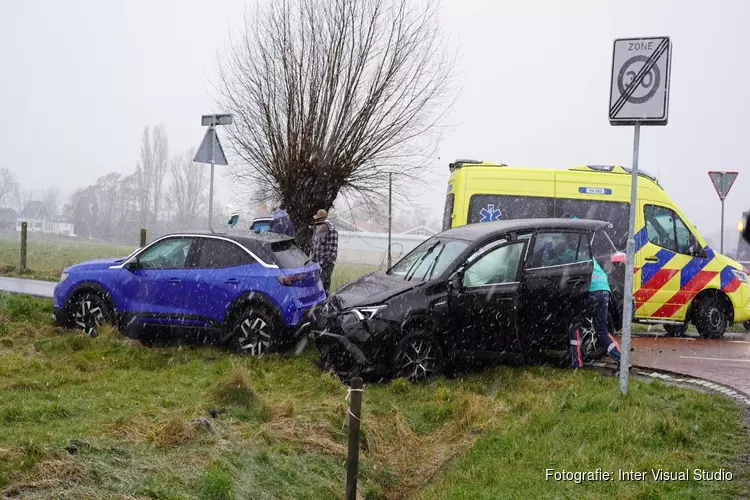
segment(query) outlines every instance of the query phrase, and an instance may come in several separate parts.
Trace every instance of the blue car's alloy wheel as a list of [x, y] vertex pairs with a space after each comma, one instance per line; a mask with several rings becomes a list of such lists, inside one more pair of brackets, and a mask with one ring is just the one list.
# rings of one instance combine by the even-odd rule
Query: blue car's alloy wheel
[[276, 332], [276, 325], [272, 318], [261, 309], [256, 308], [252, 308], [241, 314], [234, 330], [234, 337], [233, 341], [235, 349], [239, 352], [252, 356], [259, 357], [274, 350], [274, 336]]
[[110, 320], [111, 316], [110, 309], [104, 300], [98, 295], [91, 293], [85, 293], [80, 295], [72, 302], [70, 310], [76, 327], [82, 329], [87, 336], [94, 337], [97, 335], [99, 327]]

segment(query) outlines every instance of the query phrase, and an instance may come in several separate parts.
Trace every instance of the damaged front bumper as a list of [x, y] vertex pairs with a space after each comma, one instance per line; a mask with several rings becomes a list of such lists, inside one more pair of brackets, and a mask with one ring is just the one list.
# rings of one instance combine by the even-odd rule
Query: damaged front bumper
[[349, 380], [354, 377], [372, 378], [382, 374], [385, 368], [378, 363], [359, 346], [350, 340], [346, 335], [325, 330], [317, 330], [313, 329], [312, 333], [320, 354], [320, 365], [321, 369], [332, 372], [343, 380]]

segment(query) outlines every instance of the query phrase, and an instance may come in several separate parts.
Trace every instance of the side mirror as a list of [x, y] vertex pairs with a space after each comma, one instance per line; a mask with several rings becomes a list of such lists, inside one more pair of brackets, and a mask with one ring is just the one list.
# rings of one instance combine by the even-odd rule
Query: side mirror
[[750, 213], [749, 213], [746, 221], [745, 222], [742, 234], [743, 239], [748, 243], [750, 243]]
[[124, 268], [131, 272], [135, 272], [138, 268], [138, 264], [137, 259], [136, 260], [130, 261], [126, 264], [125, 264]]
[[691, 255], [695, 257], [705, 257], [705, 254], [703, 250], [700, 246], [695, 236], [691, 233], [689, 236], [689, 250]]
[[457, 271], [450, 276], [449, 281], [449, 288], [452, 289], [457, 290], [461, 288], [463, 279], [462, 278], [463, 274], [459, 271]]

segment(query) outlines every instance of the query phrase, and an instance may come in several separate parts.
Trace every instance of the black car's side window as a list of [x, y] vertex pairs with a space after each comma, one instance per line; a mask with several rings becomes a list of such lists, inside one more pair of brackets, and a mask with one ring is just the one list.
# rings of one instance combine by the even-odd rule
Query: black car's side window
[[523, 255], [523, 251], [525, 244], [522, 240], [497, 247], [479, 256], [466, 270], [463, 277], [463, 287], [469, 287], [516, 282], [517, 280], [519, 264]]
[[240, 266], [250, 264], [254, 262], [252, 258], [248, 253], [233, 242], [222, 240], [203, 238], [200, 254], [195, 268], [224, 268]]
[[584, 261], [591, 259], [591, 254], [588, 233], [566, 232], [547, 232], [545, 233], [538, 233], [536, 237], [529, 267], [535, 268], [571, 264]]
[[138, 260], [138, 266], [142, 269], [174, 269], [185, 268], [190, 250], [195, 240], [192, 238], [170, 238], [160, 241], [152, 246], [139, 255]]

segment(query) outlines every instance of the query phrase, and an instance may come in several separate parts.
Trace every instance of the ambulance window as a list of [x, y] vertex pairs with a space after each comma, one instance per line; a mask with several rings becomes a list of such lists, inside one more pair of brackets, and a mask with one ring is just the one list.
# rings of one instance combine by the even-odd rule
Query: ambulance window
[[443, 223], [442, 229], [446, 230], [451, 228], [451, 217], [453, 212], [454, 204], [454, 194], [452, 193], [447, 195], [445, 204], [444, 208]]
[[470, 200], [468, 223], [489, 222], [499, 220], [510, 220], [530, 218], [548, 218], [554, 216], [554, 199], [543, 197], [496, 195], [481, 194], [472, 196]]
[[644, 213], [646, 224], [647, 235], [649, 242], [666, 249], [682, 254], [691, 255], [690, 247], [691, 245], [691, 233], [679, 216], [673, 210], [666, 208], [653, 205], [646, 205], [644, 208]]
[[691, 243], [690, 232], [682, 220], [675, 213], [674, 218], [676, 234], [677, 252], [683, 254], [692, 255], [691, 248]]
[[624, 249], [626, 245], [627, 239], [629, 219], [629, 203], [586, 200], [562, 199], [556, 199], [555, 216], [560, 217], [564, 215], [572, 215], [584, 219], [590, 219], [608, 221], [612, 223], [612, 228], [608, 230], [608, 234], [618, 249]]

